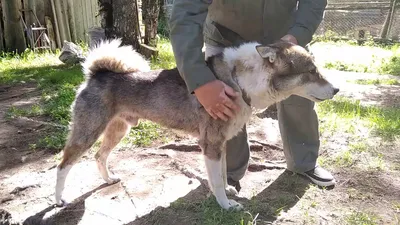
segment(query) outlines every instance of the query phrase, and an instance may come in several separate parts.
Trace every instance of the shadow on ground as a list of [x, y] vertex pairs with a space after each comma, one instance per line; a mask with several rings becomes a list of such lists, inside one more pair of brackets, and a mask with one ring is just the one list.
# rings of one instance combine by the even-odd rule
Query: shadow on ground
[[53, 205], [46, 208], [32, 216], [28, 217], [23, 223], [23, 225], [43, 225], [66, 224], [78, 224], [85, 212], [85, 200], [97, 191], [109, 186], [108, 184], [102, 184], [96, 188], [82, 195], [56, 213], [46, 218], [45, 217], [46, 213], [51, 211], [57, 206]]
[[[127, 225], [143, 225], [152, 224], [173, 225], [218, 224], [239, 224], [242, 218], [249, 219], [249, 215], [244, 212], [232, 212], [221, 210], [213, 197], [209, 197], [208, 187], [201, 185], [183, 197], [176, 200], [167, 207], [158, 207], [147, 214], [130, 222], [124, 223]], [[302, 197], [308, 188], [309, 182], [305, 179], [290, 172], [285, 171], [267, 187], [250, 199], [237, 197], [233, 198], [244, 205], [246, 211], [248, 211], [254, 216], [258, 214], [257, 221], [263, 224], [269, 222], [275, 221], [280, 212], [287, 211], [291, 209]], [[97, 191], [108, 185], [104, 184], [91, 191], [84, 194], [64, 208], [45, 218], [46, 214], [54, 209], [53, 205], [28, 218], [24, 221], [24, 225], [78, 224], [85, 212], [85, 200]]]

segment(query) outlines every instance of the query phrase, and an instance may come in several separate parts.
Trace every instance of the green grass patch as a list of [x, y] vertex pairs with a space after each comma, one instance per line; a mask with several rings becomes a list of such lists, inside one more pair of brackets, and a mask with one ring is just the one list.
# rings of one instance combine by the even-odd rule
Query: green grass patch
[[347, 224], [352, 225], [377, 225], [378, 223], [378, 217], [375, 215], [369, 213], [361, 212], [355, 212], [346, 217], [346, 220]]
[[123, 143], [131, 143], [135, 145], [135, 146], [144, 147], [149, 146], [155, 141], [159, 139], [164, 138], [162, 134], [162, 129], [158, 124], [148, 121], [141, 121], [138, 125], [137, 127], [132, 127], [129, 134], [123, 139]]
[[213, 196], [203, 201], [197, 202], [186, 202], [178, 200], [171, 204], [171, 208], [177, 210], [190, 211], [195, 212], [199, 216], [198, 221], [201, 221], [201, 224], [206, 225], [250, 225], [257, 224], [252, 221], [256, 218], [248, 211], [243, 211], [225, 210], [220, 207]]
[[351, 167], [354, 163], [353, 156], [351, 152], [349, 151], [344, 151], [344, 152], [337, 156], [336, 156], [334, 160], [333, 160], [336, 166], [341, 167]]
[[[42, 93], [41, 100], [30, 108], [12, 107], [8, 110], [7, 115], [8, 118], [23, 116], [31, 117], [36, 116], [45, 116], [51, 119], [51, 121], [66, 127], [69, 123], [71, 119], [71, 105], [75, 98], [77, 87], [85, 80], [80, 65], [71, 66], [65, 65], [58, 59], [59, 52], [54, 53], [46, 52], [38, 54], [28, 50], [20, 55], [8, 54], [3, 53], [0, 57], [0, 84], [13, 84], [31, 82], [36, 83], [39, 89]], [[149, 145], [155, 140], [161, 138], [161, 130], [159, 126], [150, 122], [143, 122], [137, 127], [132, 129], [127, 138], [128, 141], [132, 141], [136, 146], [145, 146]], [[175, 67], [175, 62], [170, 43], [167, 39], [162, 38], [159, 43], [158, 47], [159, 51], [159, 56], [151, 60], [151, 65], [152, 69], [171, 68]], [[44, 137], [37, 142], [31, 144], [31, 149], [40, 148], [52, 148], [61, 149], [65, 142], [67, 133], [67, 129], [55, 129], [52, 134]], [[87, 46], [81, 43], [80, 46], [87, 50]]]
[[[317, 64], [322, 67], [329, 69], [333, 69], [343, 71], [361, 72], [385, 74], [400, 75], [400, 52], [398, 44], [390, 45], [383, 45], [372, 42], [365, 42], [362, 44], [357, 43], [357, 41], [330, 41], [328, 38], [327, 40], [315, 43], [310, 48], [315, 57]], [[325, 53], [329, 51], [329, 55]]]
[[162, 38], [158, 41], [157, 48], [159, 51], [158, 57], [156, 58], [152, 58], [151, 63], [151, 69], [155, 70], [158, 69], [172, 69], [176, 67], [175, 59], [174, 56], [171, 44], [169, 40], [165, 38]]
[[350, 81], [350, 82], [362, 85], [400, 85], [400, 82], [396, 79], [357, 79], [359, 80]]
[[382, 108], [371, 106], [365, 106], [361, 105], [359, 100], [355, 101], [342, 97], [336, 97], [335, 100], [331, 100], [319, 103], [317, 106], [317, 110], [321, 118], [335, 118], [334, 120], [330, 119], [335, 123], [340, 122], [348, 124], [356, 124], [360, 122], [364, 122], [370, 126], [376, 134], [388, 140], [392, 140], [400, 135], [400, 109], [396, 108]]

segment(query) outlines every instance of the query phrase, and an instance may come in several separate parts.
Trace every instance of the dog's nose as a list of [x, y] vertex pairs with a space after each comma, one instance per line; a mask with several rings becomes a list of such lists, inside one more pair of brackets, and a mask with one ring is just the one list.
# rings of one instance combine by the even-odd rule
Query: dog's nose
[[339, 92], [339, 88], [334, 88], [333, 91], [333, 95], [335, 95]]

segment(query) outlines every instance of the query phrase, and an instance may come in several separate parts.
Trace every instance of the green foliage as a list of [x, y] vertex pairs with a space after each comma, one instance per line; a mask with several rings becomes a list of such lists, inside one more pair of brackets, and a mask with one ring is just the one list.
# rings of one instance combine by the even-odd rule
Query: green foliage
[[378, 224], [377, 219], [378, 221], [378, 217], [372, 214], [361, 212], [357, 212], [350, 214], [346, 219], [347, 224], [352, 225], [376, 225]]
[[384, 74], [390, 74], [398, 76], [400, 76], [400, 53], [397, 54], [392, 56], [387, 60], [384, 60], [380, 69], [380, 72]]
[[156, 69], [171, 69], [176, 67], [175, 59], [170, 41], [167, 39], [163, 38], [159, 40], [157, 48], [159, 51], [158, 57], [151, 60], [151, 68], [155, 70]]
[[352, 81], [357, 84], [366, 85], [400, 85], [400, 82], [396, 79], [360, 79]]
[[161, 127], [157, 124], [147, 121], [141, 121], [137, 127], [132, 127], [129, 134], [124, 138], [123, 142], [127, 143], [131, 143], [137, 146], [143, 147], [151, 145], [154, 141], [160, 138], [161, 138], [161, 134], [162, 132]]
[[171, 207], [176, 210], [182, 210], [195, 212], [200, 214], [199, 219], [203, 225], [252, 225], [257, 223], [253, 222], [254, 218], [250, 212], [242, 211], [225, 210], [220, 207], [216, 201], [214, 197], [211, 197], [199, 202], [189, 202], [177, 201], [171, 204]]
[[352, 122], [360, 120], [368, 123], [375, 130], [376, 134], [386, 139], [391, 140], [400, 135], [400, 109], [396, 108], [380, 108], [372, 106], [362, 106], [359, 100], [355, 101], [345, 98], [336, 97], [334, 100], [325, 101], [318, 104], [318, 112], [322, 117], [329, 115], [336, 115], [340, 119], [347, 119], [347, 122]]

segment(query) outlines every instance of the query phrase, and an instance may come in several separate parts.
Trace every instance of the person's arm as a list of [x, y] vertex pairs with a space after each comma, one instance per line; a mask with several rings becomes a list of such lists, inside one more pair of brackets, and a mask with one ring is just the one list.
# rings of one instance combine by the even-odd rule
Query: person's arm
[[177, 65], [178, 70], [185, 81], [188, 89], [190, 93], [193, 93], [195, 89], [211, 81], [214, 81], [216, 78], [210, 69], [206, 65], [202, 49], [204, 43], [203, 38], [203, 24], [205, 21], [207, 15], [209, 3], [203, 0], [174, 0], [170, 21], [169, 21], [171, 42]]
[[299, 0], [298, 9], [296, 13], [295, 22], [289, 30], [287, 35], [292, 35], [296, 40], [298, 45], [303, 46], [307, 45], [312, 39], [312, 37], [322, 20], [327, 3], [327, 0]]

